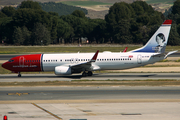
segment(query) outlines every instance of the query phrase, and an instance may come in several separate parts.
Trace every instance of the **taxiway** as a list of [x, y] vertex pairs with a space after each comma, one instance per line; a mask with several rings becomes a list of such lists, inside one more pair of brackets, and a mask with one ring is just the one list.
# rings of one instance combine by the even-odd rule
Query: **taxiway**
[[81, 74], [76, 74], [68, 76], [57, 76], [52, 73], [53, 74], [22, 74], [22, 77], [17, 77], [17, 74], [0, 74], [0, 82], [13, 82], [17, 81], [18, 82], [31, 82], [36, 81], [34, 82], [41, 81], [57, 81], [55, 80], [62, 81], [80, 80], [85, 80], [83, 79], [90, 80], [145, 80], [152, 79], [156, 80], [161, 79], [180, 80], [180, 74], [178, 73], [96, 73], [92, 76], [84, 77], [83, 78]]
[[0, 87], [0, 101], [6, 101], [27, 100], [63, 100], [71, 100], [69, 101], [78, 100], [103, 100], [107, 101], [110, 100], [120, 100], [118, 101], [129, 99], [133, 101], [134, 100], [150, 100], [148, 99], [160, 100], [164, 101], [165, 100], [180, 100], [180, 86], [174, 87], [176, 86], [165, 86], [161, 87], [157, 86], [156, 87], [144, 86], [140, 87], [116, 86], [111, 86], [105, 87], [101, 86], [97, 87], [80, 87], [82, 86], [77, 87], [73, 86], [69, 87], [68, 86], [64, 87], [60, 87], [60, 86], [56, 87], [54, 86], [52, 87]]

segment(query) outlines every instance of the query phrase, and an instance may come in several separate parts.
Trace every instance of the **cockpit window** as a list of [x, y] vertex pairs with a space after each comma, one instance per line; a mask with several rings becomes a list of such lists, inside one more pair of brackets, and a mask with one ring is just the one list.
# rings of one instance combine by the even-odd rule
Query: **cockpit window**
[[10, 58], [9, 62], [13, 62], [15, 60], [11, 60]]

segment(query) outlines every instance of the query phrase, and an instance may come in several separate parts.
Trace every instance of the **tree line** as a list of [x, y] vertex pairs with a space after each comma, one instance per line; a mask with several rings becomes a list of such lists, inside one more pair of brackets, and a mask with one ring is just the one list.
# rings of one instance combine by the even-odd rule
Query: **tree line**
[[[78, 10], [74, 10], [71, 14], [65, 15], [60, 15], [56, 12], [47, 12], [42, 9], [42, 5], [37, 2], [32, 1], [28, 0], [29, 1], [23, 1], [20, 6], [16, 9], [12, 7], [4, 7], [0, 12], [0, 40], [7, 44], [18, 45], [44, 45], [60, 43], [82, 43], [82, 38], [87, 38], [90, 43], [107, 43], [130, 44], [145, 44], [149, 38], [150, 38], [163, 22], [166, 19], [172, 19], [173, 21], [172, 27], [168, 44], [173, 45], [180, 45], [180, 41], [179, 37], [180, 33], [180, 15], [179, 17], [180, 9], [180, 0], [176, 0], [172, 8], [172, 11], [168, 11], [168, 15], [166, 17], [160, 12], [156, 11], [149, 5], [143, 1], [136, 1], [130, 4], [123, 2], [116, 3], [112, 6], [110, 8], [108, 13], [105, 17], [105, 19], [92, 19], [85, 17], [85, 12]], [[51, 3], [49, 4], [55, 4]]]

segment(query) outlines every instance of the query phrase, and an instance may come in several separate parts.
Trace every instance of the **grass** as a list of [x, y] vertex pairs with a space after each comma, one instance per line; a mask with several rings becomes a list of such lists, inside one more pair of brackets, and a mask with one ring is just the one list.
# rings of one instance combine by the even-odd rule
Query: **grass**
[[174, 62], [180, 62], [180, 59], [179, 59]]
[[[130, 51], [138, 48], [142, 46], [140, 45], [126, 45], [122, 46], [114, 45], [108, 46], [110, 45], [105, 46], [107, 45], [98, 46], [92, 45], [85, 46], [85, 45], [81, 47], [75, 46], [71, 47], [67, 46], [1, 46], [0, 49], [0, 54], [22, 54], [39, 53], [66, 53], [73, 52], [71, 53], [82, 52], [93, 52], [95, 53], [98, 49], [100, 52], [107, 51], [118, 52], [123, 51], [125, 47], [128, 47], [128, 51]], [[180, 46], [167, 46], [166, 49], [166, 51], [180, 50]]]
[[169, 60], [165, 59], [160, 61], [158, 62], [169, 62]]
[[93, 1], [65, 1], [61, 2], [61, 3], [69, 5], [78, 6], [89, 6], [102, 5], [113, 5], [110, 3], [99, 2]]
[[150, 67], [180, 67], [180, 65], [167, 65], [169, 64], [165, 65], [154, 65], [148, 64], [150, 65], [142, 66], [142, 68], [147, 67], [145, 68]]
[[[5, 47], [0, 47], [0, 54], [23, 54], [27, 53], [25, 54], [34, 53], [66, 53], [73, 52], [71, 53], [82, 52], [93, 52], [95, 53], [98, 49], [100, 52], [107, 51], [118, 52], [123, 51], [125, 47], [94, 47], [90, 46], [82, 47], [70, 47], [54, 46], [34, 46], [36, 47], [30, 46], [12, 46], [8, 47], [4, 46]], [[130, 50], [138, 48], [138, 46], [131, 46], [127, 49]]]
[[180, 81], [178, 80], [168, 80], [164, 79], [154, 80], [148, 79], [146, 80], [81, 80], [65, 81], [57, 81], [59, 80], [54, 81], [50, 81], [34, 82], [0, 82], [0, 86], [125, 86], [123, 85], [128, 86], [158, 86], [175, 85], [180, 85]]

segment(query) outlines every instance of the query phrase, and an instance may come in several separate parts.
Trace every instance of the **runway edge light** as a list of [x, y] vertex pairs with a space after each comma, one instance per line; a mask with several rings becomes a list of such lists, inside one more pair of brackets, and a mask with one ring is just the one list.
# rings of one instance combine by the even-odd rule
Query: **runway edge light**
[[4, 119], [2, 120], [7, 120], [7, 116], [5, 115], [4, 114]]

